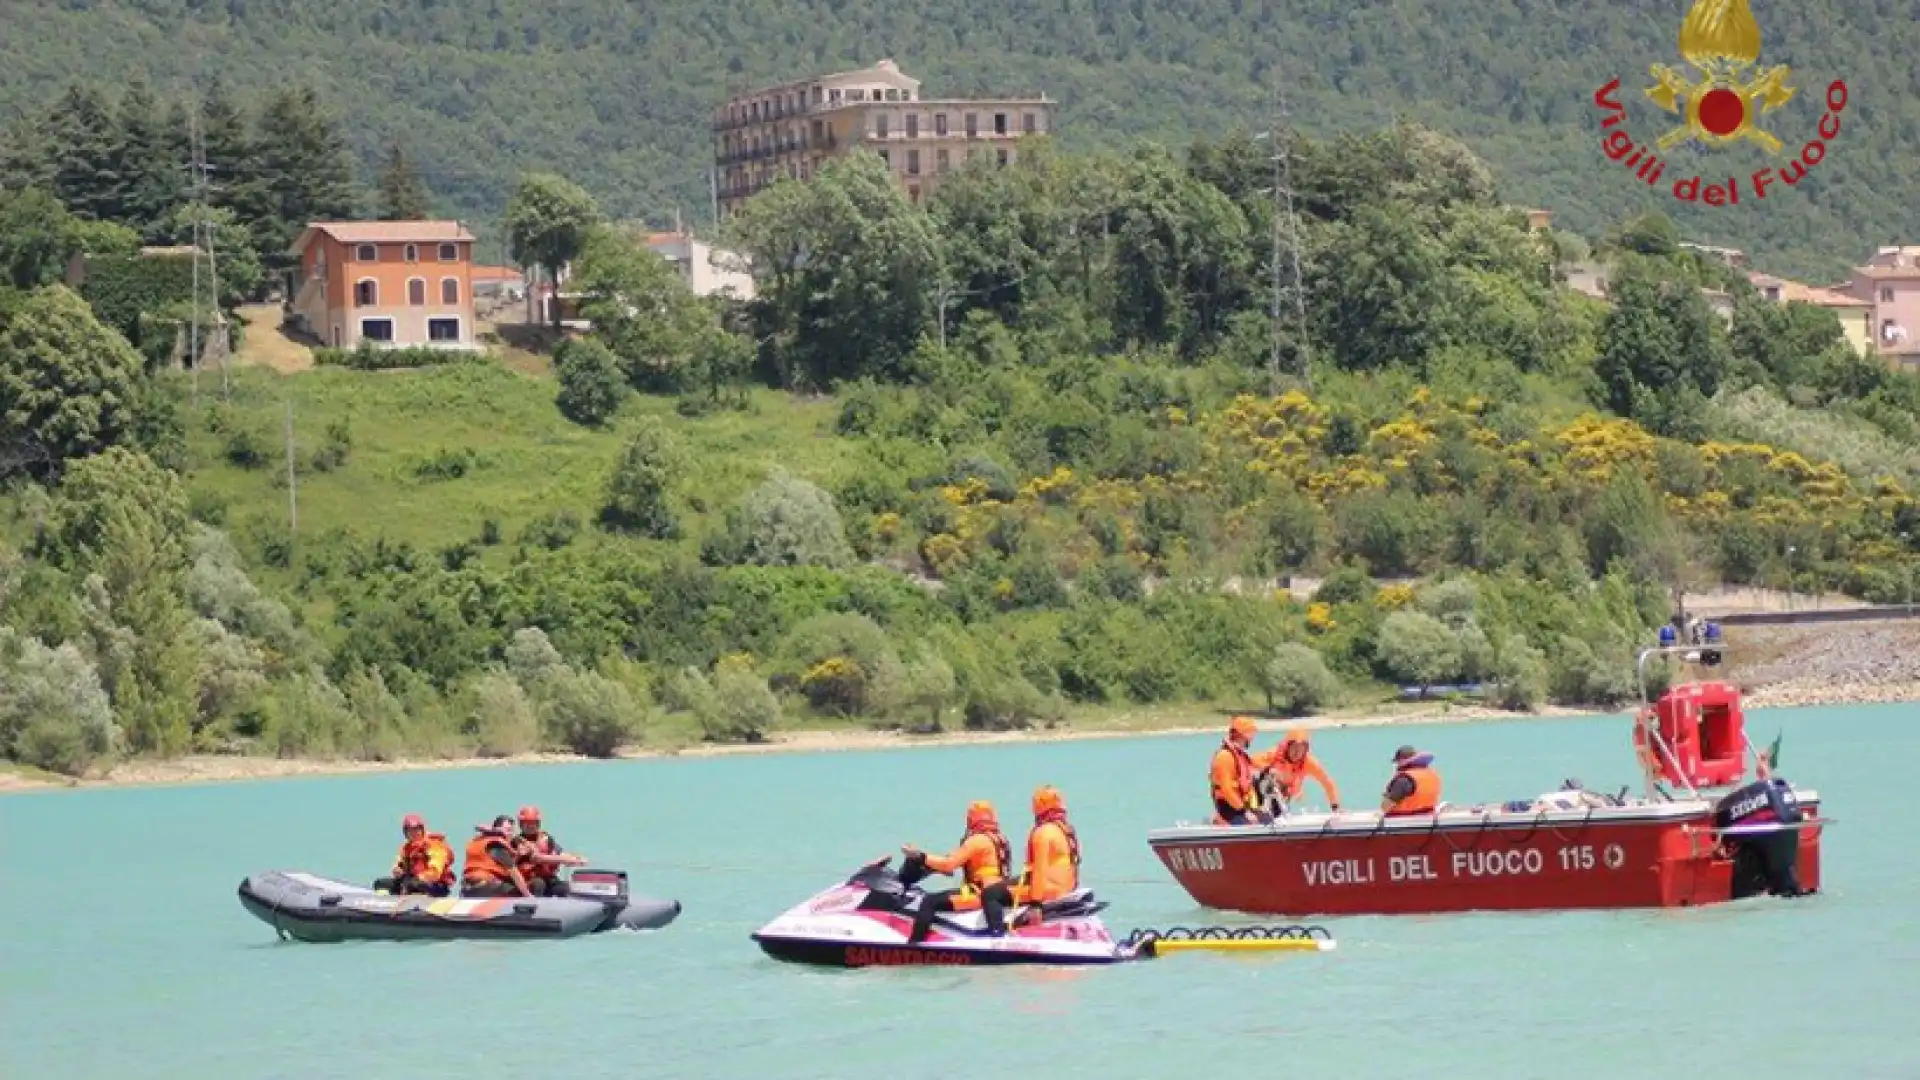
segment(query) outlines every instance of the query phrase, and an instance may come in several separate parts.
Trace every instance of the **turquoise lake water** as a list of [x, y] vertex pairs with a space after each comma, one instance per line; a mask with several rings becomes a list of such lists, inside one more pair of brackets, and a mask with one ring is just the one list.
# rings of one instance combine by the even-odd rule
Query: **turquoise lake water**
[[[1061, 785], [1085, 845], [1087, 882], [1108, 900], [1111, 929], [1254, 921], [1197, 910], [1147, 851], [1147, 829], [1202, 816], [1211, 736], [653, 761], [0, 796], [0, 1078], [383, 1077], [912, 1078], [1010, 1068], [1026, 1078], [1156, 1078], [1223, 1066], [1237, 1053], [1253, 1075], [1518, 1079], [1634, 1076], [1903, 1078], [1920, 1076], [1912, 1009], [1920, 988], [1920, 872], [1897, 798], [1920, 757], [1913, 706], [1759, 711], [1749, 721], [1756, 743], [1785, 728], [1784, 775], [1821, 791], [1830, 816], [1822, 896], [1684, 911], [1332, 919], [1338, 952], [1260, 957], [1189, 955], [1100, 969], [818, 971], [768, 961], [747, 937], [761, 923], [905, 840], [931, 848], [955, 841], [968, 800], [992, 798], [1013, 833], [1036, 783]], [[400, 815], [414, 811], [459, 840], [477, 820], [538, 802], [557, 837], [598, 864], [630, 868], [637, 891], [682, 899], [686, 913], [666, 931], [552, 943], [285, 944], [240, 908], [233, 890], [249, 871], [286, 867], [369, 880], [391, 861]], [[1530, 797], [1573, 775], [1607, 791], [1636, 778], [1624, 718], [1323, 731], [1314, 748], [1359, 806], [1383, 783], [1393, 747], [1411, 741], [1435, 752], [1455, 802]]]

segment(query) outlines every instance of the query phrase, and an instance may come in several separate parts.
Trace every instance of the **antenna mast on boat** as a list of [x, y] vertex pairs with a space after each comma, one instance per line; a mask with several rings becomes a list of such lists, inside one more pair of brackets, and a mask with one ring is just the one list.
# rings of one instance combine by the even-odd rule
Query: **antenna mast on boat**
[[1270, 311], [1270, 344], [1269, 371], [1274, 393], [1278, 394], [1282, 375], [1282, 332], [1286, 294], [1292, 293], [1298, 375], [1302, 384], [1311, 389], [1310, 356], [1305, 314], [1304, 282], [1300, 264], [1300, 230], [1293, 197], [1291, 169], [1294, 138], [1290, 110], [1277, 73], [1272, 93], [1272, 123], [1266, 134], [1272, 166], [1272, 219], [1270, 269], [1272, 284]]

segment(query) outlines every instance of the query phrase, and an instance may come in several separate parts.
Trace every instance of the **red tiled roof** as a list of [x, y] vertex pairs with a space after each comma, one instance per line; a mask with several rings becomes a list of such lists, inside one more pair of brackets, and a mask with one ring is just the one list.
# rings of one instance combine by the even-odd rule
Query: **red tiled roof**
[[308, 225], [309, 229], [321, 231], [344, 243], [470, 241], [476, 238], [458, 221], [342, 221], [338, 222], [313, 222]]

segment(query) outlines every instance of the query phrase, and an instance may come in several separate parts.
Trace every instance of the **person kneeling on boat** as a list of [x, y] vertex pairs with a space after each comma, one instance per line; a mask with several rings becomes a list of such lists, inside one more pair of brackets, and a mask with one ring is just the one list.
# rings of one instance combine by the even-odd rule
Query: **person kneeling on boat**
[[501, 814], [488, 826], [476, 826], [476, 835], [467, 843], [461, 885], [462, 895], [473, 897], [533, 896], [527, 881], [517, 865], [520, 855], [513, 831], [513, 819]]
[[569, 895], [569, 883], [559, 876], [562, 867], [584, 866], [587, 860], [581, 856], [564, 852], [555, 839], [541, 828], [541, 813], [537, 806], [521, 806], [518, 815], [519, 833], [516, 839], [517, 865], [534, 896], [560, 897]]
[[422, 818], [416, 814], [408, 814], [403, 819], [403, 841], [390, 876], [376, 880], [374, 889], [396, 894], [448, 896], [454, 882], [453, 853], [443, 834], [428, 832]]
[[1014, 901], [1006, 879], [1012, 849], [1001, 831], [993, 805], [980, 800], [968, 806], [965, 834], [959, 846], [945, 856], [931, 856], [908, 844], [901, 849], [906, 858], [898, 877], [904, 885], [912, 886], [931, 873], [946, 874], [958, 871], [964, 879], [961, 888], [924, 894], [915, 916], [908, 944], [922, 943], [939, 913], [981, 909], [989, 935], [997, 937], [1006, 934], [1005, 911]]
[[[1076, 832], [1067, 819], [1063, 796], [1057, 788], [1047, 785], [1035, 790], [1032, 800], [1034, 823], [1028, 837], [1025, 872], [1012, 891], [1016, 903], [1037, 905], [1062, 898], [1077, 890], [1081, 851]], [[1038, 909], [1033, 908], [1031, 913], [1037, 919]]]
[[1442, 785], [1438, 772], [1431, 767], [1434, 755], [1418, 751], [1414, 746], [1402, 745], [1394, 755], [1395, 772], [1384, 791], [1381, 810], [1387, 817], [1434, 813], [1440, 805]]
[[1250, 717], [1236, 716], [1231, 721], [1225, 739], [1213, 757], [1210, 769], [1211, 795], [1215, 810], [1215, 824], [1236, 825], [1273, 822], [1272, 816], [1260, 808], [1260, 800], [1255, 783], [1255, 770], [1249, 751], [1250, 745], [1257, 733], [1257, 726]]
[[1252, 763], [1258, 774], [1270, 777], [1281, 809], [1298, 798], [1308, 778], [1317, 782], [1327, 799], [1331, 810], [1340, 810], [1340, 798], [1337, 786], [1311, 751], [1308, 733], [1304, 728], [1293, 727], [1284, 734], [1282, 742], [1276, 747], [1252, 756]]

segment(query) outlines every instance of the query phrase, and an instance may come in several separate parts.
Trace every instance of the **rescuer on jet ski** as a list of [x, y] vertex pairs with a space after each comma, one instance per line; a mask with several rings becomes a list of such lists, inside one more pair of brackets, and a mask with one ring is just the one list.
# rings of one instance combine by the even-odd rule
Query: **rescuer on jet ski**
[[443, 834], [428, 832], [422, 818], [416, 814], [408, 814], [403, 819], [403, 841], [390, 876], [376, 880], [374, 889], [396, 894], [448, 896], [454, 882], [453, 853]]
[[1014, 887], [1014, 898], [1021, 903], [1039, 904], [1064, 897], [1077, 890], [1081, 850], [1075, 831], [1067, 819], [1063, 796], [1057, 788], [1049, 785], [1037, 788], [1032, 797], [1034, 824], [1028, 838], [1025, 870], [1019, 884]]
[[945, 856], [930, 856], [909, 844], [901, 846], [906, 857], [898, 876], [902, 884], [912, 886], [931, 873], [946, 874], [958, 871], [964, 879], [959, 889], [925, 893], [916, 913], [908, 944], [918, 944], [925, 939], [938, 913], [981, 908], [989, 934], [997, 937], [1006, 934], [1005, 910], [1014, 903], [1006, 878], [1011, 858], [1011, 847], [1002, 833], [992, 804], [979, 800], [968, 807], [965, 834], [959, 846]]
[[1256, 773], [1256, 786], [1261, 775], [1271, 776], [1275, 792], [1283, 806], [1294, 801], [1303, 792], [1306, 779], [1314, 779], [1323, 790], [1331, 810], [1339, 811], [1340, 798], [1337, 786], [1311, 751], [1308, 733], [1305, 729], [1297, 726], [1288, 730], [1278, 746], [1251, 756]]
[[516, 863], [534, 896], [560, 897], [569, 895], [569, 883], [558, 875], [561, 867], [586, 865], [585, 857], [564, 852], [555, 839], [541, 828], [541, 812], [537, 806], [521, 806], [518, 813], [519, 833], [516, 839]]
[[475, 826], [475, 836], [467, 843], [461, 883], [461, 895], [475, 897], [532, 896], [529, 885], [517, 865], [519, 856], [513, 832], [513, 819], [501, 814], [488, 826]]
[[1260, 808], [1254, 780], [1254, 767], [1248, 750], [1257, 732], [1257, 725], [1250, 717], [1237, 716], [1232, 719], [1225, 739], [1213, 757], [1210, 769], [1211, 794], [1215, 810], [1215, 824], [1236, 825], [1272, 822], [1272, 816]]

